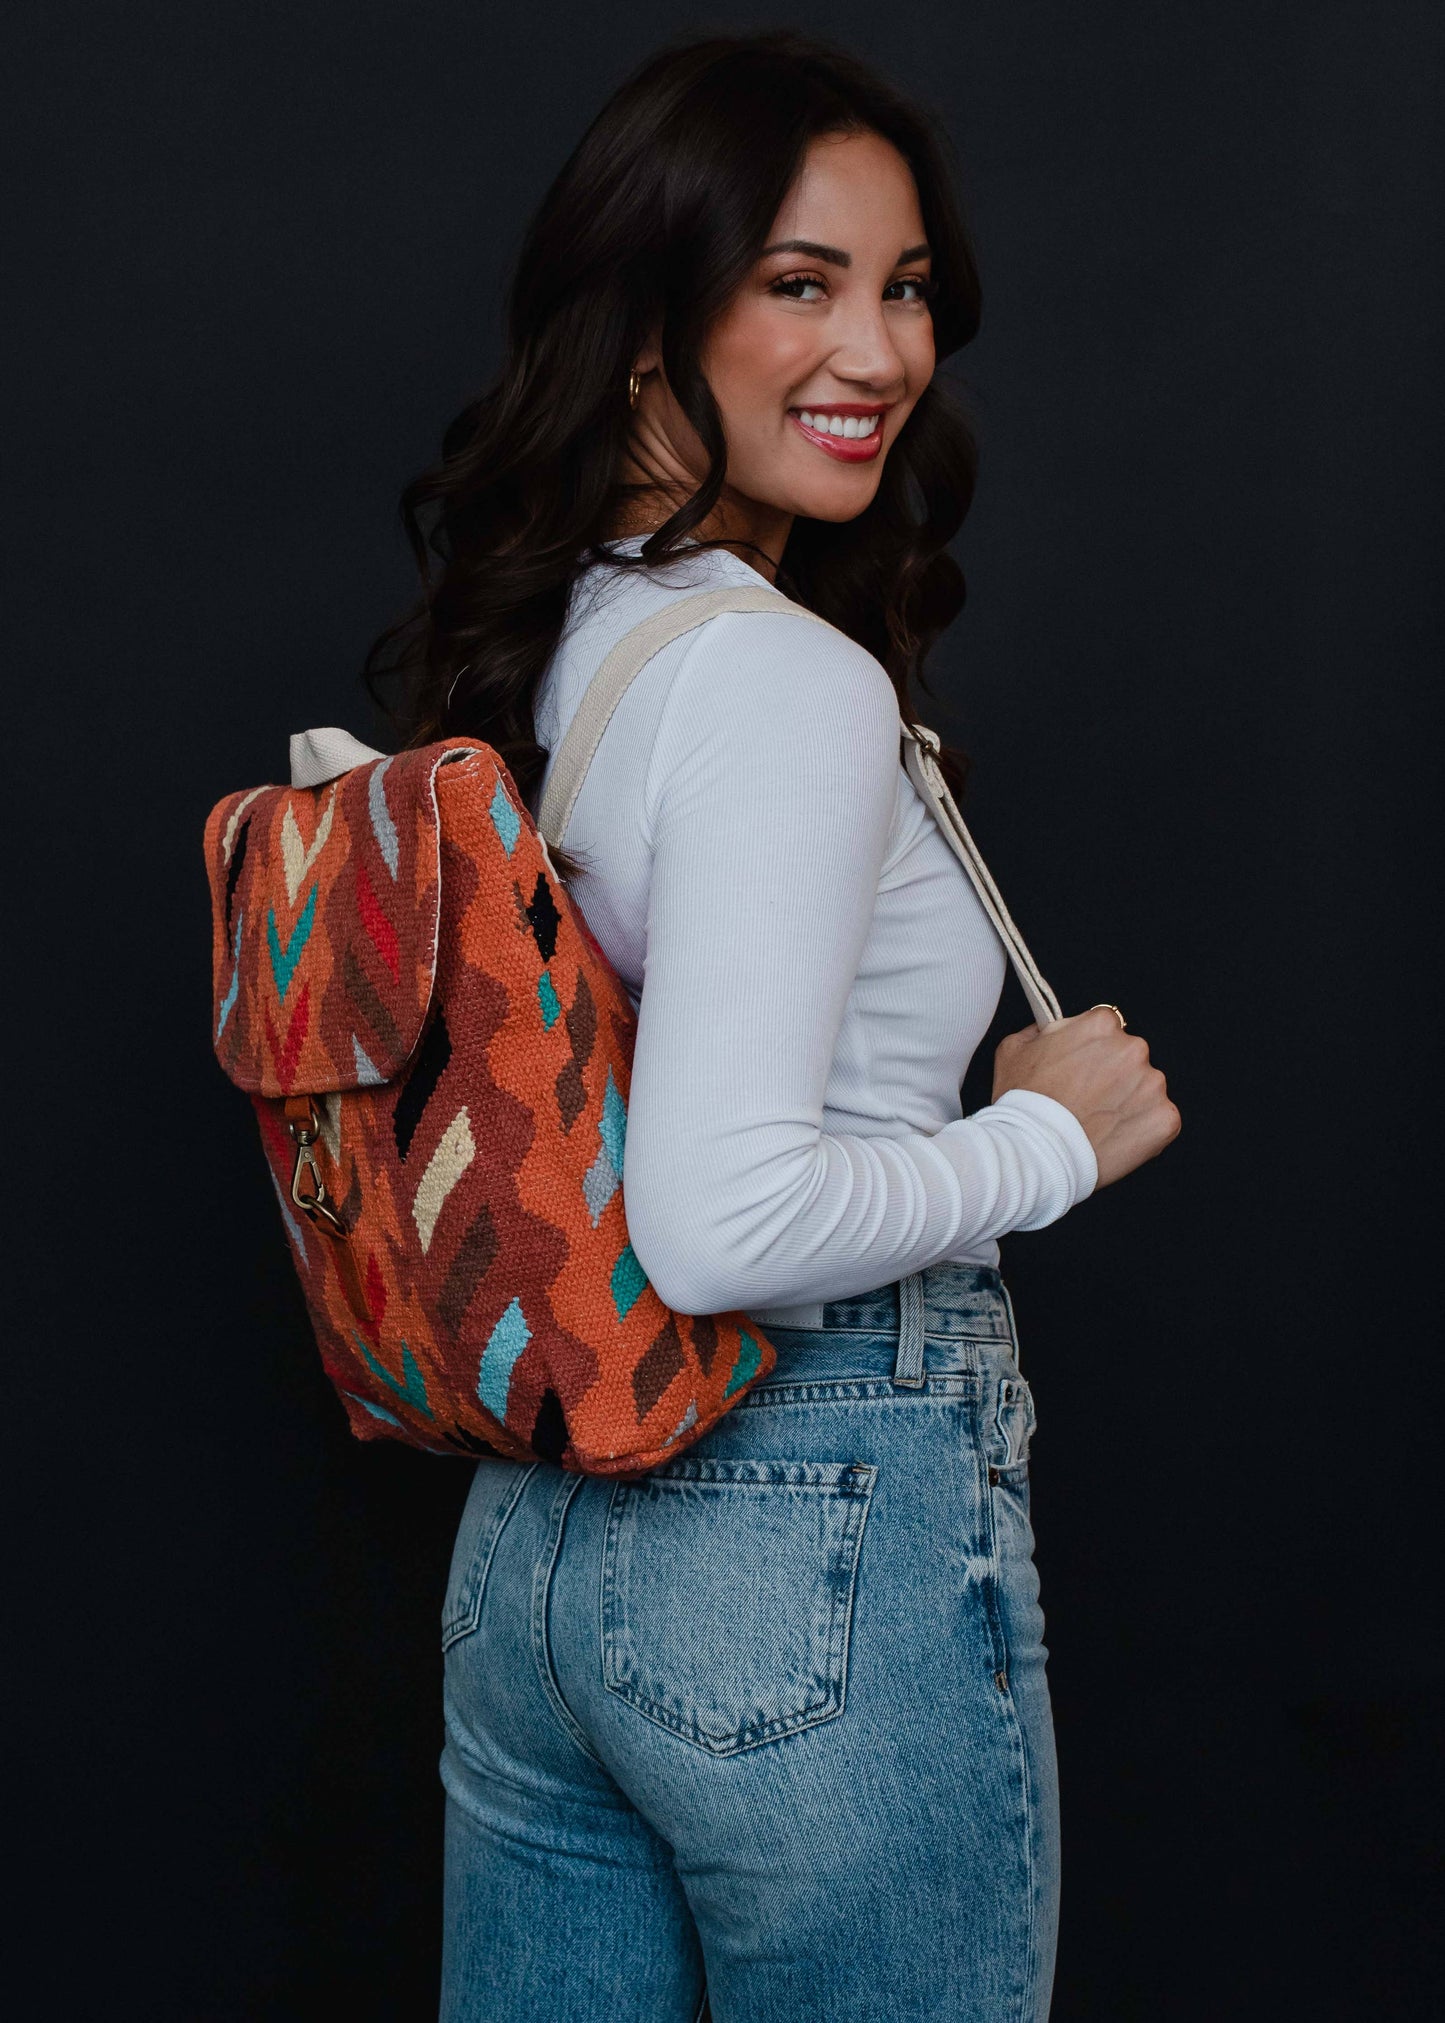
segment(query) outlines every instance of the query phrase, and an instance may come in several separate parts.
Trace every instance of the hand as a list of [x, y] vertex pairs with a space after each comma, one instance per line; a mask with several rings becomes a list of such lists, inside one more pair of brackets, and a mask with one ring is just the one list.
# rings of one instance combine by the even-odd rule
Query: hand
[[1041, 1028], [1036, 1024], [1005, 1037], [996, 1050], [993, 1101], [1012, 1088], [1032, 1089], [1064, 1104], [1079, 1119], [1095, 1151], [1100, 1189], [1156, 1156], [1178, 1135], [1183, 1120], [1167, 1094], [1164, 1074], [1150, 1064], [1148, 1043], [1123, 1029], [1112, 1009], [1098, 1007]]

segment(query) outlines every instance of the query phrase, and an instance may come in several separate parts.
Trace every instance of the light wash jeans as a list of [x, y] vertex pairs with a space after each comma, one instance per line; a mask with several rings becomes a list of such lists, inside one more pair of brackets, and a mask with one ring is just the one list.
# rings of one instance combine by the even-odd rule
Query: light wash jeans
[[479, 1461], [455, 1546], [444, 1608], [446, 1815], [442, 2023], [738, 2023], [1040, 2023], [1049, 2010], [1058, 1914], [1057, 1785], [1026, 1472], [1034, 1402], [1017, 1366], [1011, 1305], [997, 1270], [948, 1263], [813, 1311], [811, 1329], [762, 1321], [778, 1349], [777, 1369], [681, 1456], [628, 1484], [488, 1457]]

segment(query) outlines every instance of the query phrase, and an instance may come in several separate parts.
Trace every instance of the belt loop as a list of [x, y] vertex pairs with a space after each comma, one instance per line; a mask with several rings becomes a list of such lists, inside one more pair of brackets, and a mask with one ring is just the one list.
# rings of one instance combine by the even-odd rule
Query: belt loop
[[921, 1270], [898, 1280], [899, 1322], [898, 1344], [893, 1379], [895, 1386], [922, 1387], [925, 1381], [924, 1361], [925, 1325], [924, 1276]]
[[1022, 1374], [1016, 1321], [1013, 1304], [1007, 1285], [1001, 1282], [1001, 1288], [1007, 1310], [1012, 1352], [1015, 1365]]

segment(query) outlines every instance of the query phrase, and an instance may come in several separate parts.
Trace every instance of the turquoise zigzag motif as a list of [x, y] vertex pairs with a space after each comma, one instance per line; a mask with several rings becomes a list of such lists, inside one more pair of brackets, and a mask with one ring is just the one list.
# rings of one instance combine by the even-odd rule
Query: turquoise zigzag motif
[[514, 1296], [493, 1329], [483, 1352], [478, 1373], [477, 1391], [482, 1404], [500, 1422], [505, 1423], [513, 1370], [531, 1335], [518, 1299]]
[[761, 1349], [756, 1340], [744, 1330], [740, 1330], [740, 1351], [724, 1394], [724, 1399], [729, 1398], [755, 1375], [761, 1363]]
[[[583, 1191], [594, 1229], [621, 1182], [626, 1130], [626, 1109], [609, 1065], [599, 1126], [600, 1148], [583, 1181]], [[614, 1277], [614, 1297], [617, 1297], [618, 1282]], [[636, 1294], [627, 1295], [629, 1307]]]
[[630, 1244], [624, 1244], [610, 1275], [610, 1287], [618, 1320], [624, 1319], [649, 1282]]
[[274, 908], [268, 909], [267, 931], [268, 947], [273, 975], [279, 996], [283, 1001], [300, 957], [309, 939], [314, 924], [318, 887], [314, 883], [284, 950], [280, 943]]
[[538, 981], [537, 991], [542, 1010], [542, 1019], [544, 1031], [549, 1031], [562, 1011], [562, 1007], [551, 979], [549, 971], [544, 969]]
[[348, 1392], [345, 1395], [361, 1405], [376, 1418], [394, 1426], [401, 1427], [401, 1423], [394, 1415], [372, 1401], [354, 1393]]
[[219, 1041], [237, 1000], [239, 991], [239, 950], [244, 914], [242, 909], [237, 918], [233, 949], [233, 977], [222, 1002], [216, 1037]]
[[599, 1126], [599, 1132], [614, 1170], [620, 1177], [623, 1171], [626, 1124], [626, 1109], [609, 1064]]
[[360, 1335], [352, 1330], [353, 1338], [369, 1368], [406, 1402], [429, 1419], [434, 1416], [428, 1402], [423, 1378], [404, 1340], [401, 1342], [403, 1381], [399, 1382], [372, 1355]]
[[509, 858], [514, 848], [521, 828], [520, 820], [498, 777], [496, 786], [489, 810], [495, 828]]

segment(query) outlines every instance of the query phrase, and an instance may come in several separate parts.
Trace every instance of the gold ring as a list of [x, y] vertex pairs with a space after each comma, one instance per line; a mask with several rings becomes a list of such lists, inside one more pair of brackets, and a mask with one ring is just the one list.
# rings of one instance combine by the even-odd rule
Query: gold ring
[[1090, 1009], [1107, 1009], [1114, 1012], [1119, 1021], [1120, 1028], [1125, 1030], [1127, 1023], [1121, 1011], [1117, 1005], [1110, 1003], [1099, 1003], [1090, 1007]]

